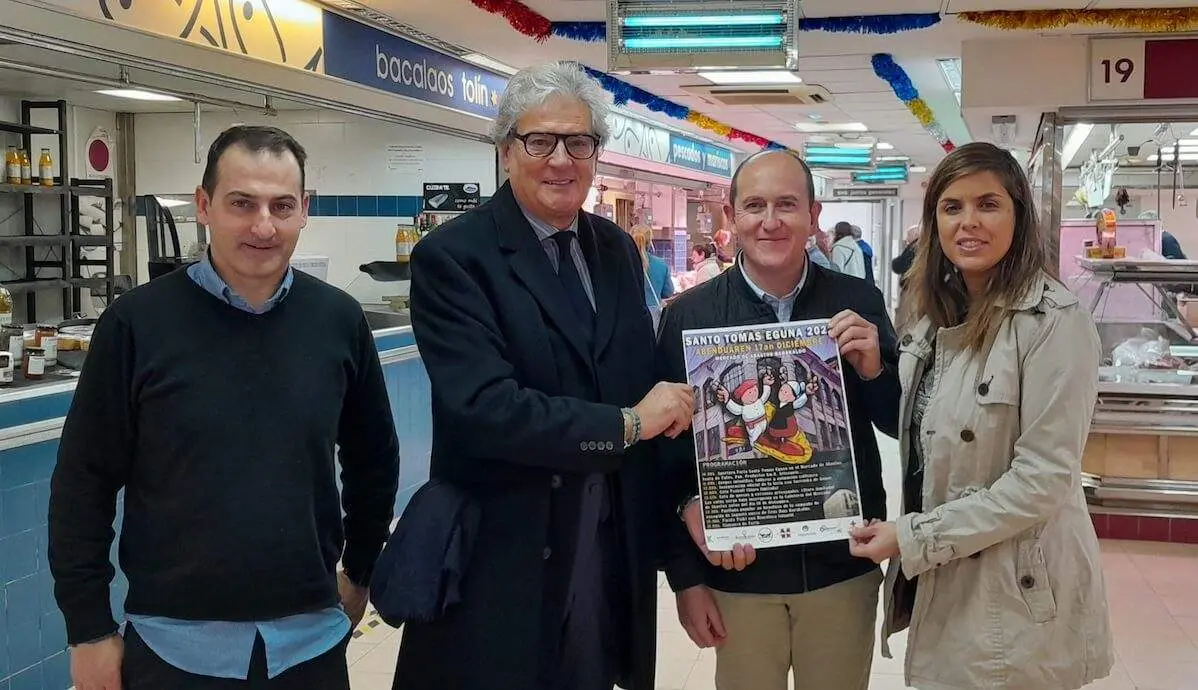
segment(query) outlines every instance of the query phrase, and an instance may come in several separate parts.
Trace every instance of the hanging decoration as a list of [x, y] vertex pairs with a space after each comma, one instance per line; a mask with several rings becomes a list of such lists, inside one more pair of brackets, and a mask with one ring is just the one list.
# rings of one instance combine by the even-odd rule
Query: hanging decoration
[[876, 54], [872, 56], [871, 61], [875, 74], [889, 84], [897, 96], [908, 108], [924, 127], [940, 144], [946, 152], [951, 152], [955, 146], [940, 123], [936, 119], [930, 107], [919, 95], [918, 91], [903, 68], [897, 64], [890, 54]]
[[[578, 22], [554, 22], [517, 0], [471, 0], [472, 4], [490, 13], [502, 16], [519, 32], [542, 43], [551, 36], [582, 42], [604, 42], [607, 37], [607, 23], [602, 21]], [[918, 13], [914, 14], [868, 15], [855, 16], [800, 18], [799, 31], [809, 31], [886, 35], [928, 28], [937, 25], [941, 20], [939, 13]]]
[[1198, 7], [1178, 8], [1081, 10], [1067, 9], [1055, 10], [994, 11], [962, 12], [956, 14], [957, 19], [993, 28], [1007, 30], [1052, 30], [1076, 25], [1093, 26], [1106, 26], [1114, 29], [1157, 33], [1195, 31], [1198, 27]]
[[587, 66], [581, 65], [588, 74], [600, 82], [604, 89], [613, 94], [614, 103], [621, 106], [631, 102], [637, 103], [652, 111], [662, 113], [672, 118], [687, 121], [702, 129], [730, 140], [738, 140], [765, 148], [786, 148], [785, 146], [751, 133], [734, 128], [687, 107], [659, 97], [645, 90]]

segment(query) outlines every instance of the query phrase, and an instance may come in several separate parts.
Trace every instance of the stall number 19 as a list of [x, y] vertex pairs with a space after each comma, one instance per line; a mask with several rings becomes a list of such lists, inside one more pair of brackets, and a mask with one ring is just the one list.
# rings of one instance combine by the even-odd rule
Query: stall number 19
[[1101, 61], [1104, 71], [1104, 83], [1110, 84], [1113, 80], [1117, 78], [1119, 83], [1126, 83], [1135, 71], [1135, 65], [1132, 59], [1128, 58], [1120, 58], [1116, 60], [1104, 59]]

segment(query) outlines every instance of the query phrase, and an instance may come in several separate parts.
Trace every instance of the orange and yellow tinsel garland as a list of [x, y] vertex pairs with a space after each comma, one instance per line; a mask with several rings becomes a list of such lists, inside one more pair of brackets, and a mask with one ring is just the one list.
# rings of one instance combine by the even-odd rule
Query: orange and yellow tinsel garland
[[1198, 29], [1198, 7], [1177, 8], [1082, 10], [1065, 9], [1055, 10], [991, 11], [962, 12], [955, 15], [960, 20], [1002, 30], [1043, 30], [1058, 29], [1076, 25], [1093, 26], [1105, 26], [1116, 29], [1156, 33], [1190, 31]]

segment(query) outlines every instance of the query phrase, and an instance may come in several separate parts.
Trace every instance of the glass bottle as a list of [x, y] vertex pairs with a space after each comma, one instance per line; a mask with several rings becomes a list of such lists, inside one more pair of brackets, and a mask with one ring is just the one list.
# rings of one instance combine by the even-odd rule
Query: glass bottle
[[45, 147], [41, 149], [41, 153], [38, 164], [40, 184], [45, 187], [54, 187], [53, 160], [50, 153], [50, 149]]
[[21, 175], [20, 183], [24, 185], [29, 185], [33, 183], [31, 161], [28, 153], [23, 148], [20, 152], [21, 160], [20, 177]]
[[[13, 312], [14, 302], [10, 291], [4, 286], [0, 284], [0, 326], [10, 325], [13, 320]], [[3, 343], [2, 345], [8, 345], [8, 343]]]
[[9, 184], [20, 184], [20, 174], [21, 158], [17, 148], [14, 146], [8, 146], [6, 151], [5, 162], [5, 170], [6, 168], [5, 181]]

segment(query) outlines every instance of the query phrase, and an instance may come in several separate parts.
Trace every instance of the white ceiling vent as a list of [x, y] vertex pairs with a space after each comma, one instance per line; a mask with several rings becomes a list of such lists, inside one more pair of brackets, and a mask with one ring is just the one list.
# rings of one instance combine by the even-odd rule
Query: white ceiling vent
[[742, 85], [730, 86], [707, 85], [681, 86], [682, 90], [713, 105], [722, 106], [804, 106], [823, 105], [833, 102], [833, 96], [826, 88], [817, 85], [798, 84], [794, 85]]

